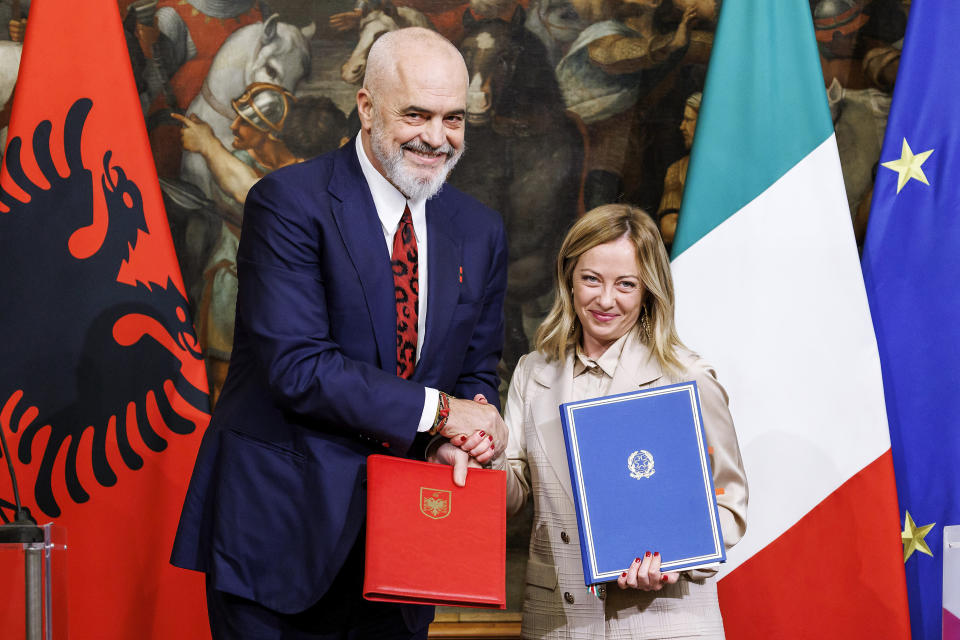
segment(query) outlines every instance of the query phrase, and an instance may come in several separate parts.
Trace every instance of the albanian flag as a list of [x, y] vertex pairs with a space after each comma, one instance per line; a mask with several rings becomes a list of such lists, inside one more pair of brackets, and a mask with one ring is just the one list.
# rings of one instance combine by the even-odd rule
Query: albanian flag
[[[116, 0], [33, 0], [0, 182], [0, 354], [0, 427], [7, 437], [23, 501], [40, 524], [52, 521], [65, 528], [67, 539], [67, 595], [53, 607], [68, 607], [70, 638], [198, 638], [208, 634], [201, 575], [170, 567], [168, 560], [180, 508], [209, 411], [205, 373], [184, 293], [129, 60]], [[0, 478], [0, 512], [6, 521], [12, 515], [13, 489], [5, 473]], [[0, 620], [1, 629], [20, 622]]]

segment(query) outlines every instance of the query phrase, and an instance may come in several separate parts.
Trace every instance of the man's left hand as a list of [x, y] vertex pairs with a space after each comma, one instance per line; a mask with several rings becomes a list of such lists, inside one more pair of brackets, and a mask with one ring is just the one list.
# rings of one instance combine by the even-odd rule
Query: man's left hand
[[428, 457], [428, 461], [438, 463], [450, 465], [453, 467], [453, 476], [454, 484], [459, 487], [465, 486], [467, 472], [468, 468], [480, 468], [483, 466], [466, 452], [448, 442], [444, 442]]

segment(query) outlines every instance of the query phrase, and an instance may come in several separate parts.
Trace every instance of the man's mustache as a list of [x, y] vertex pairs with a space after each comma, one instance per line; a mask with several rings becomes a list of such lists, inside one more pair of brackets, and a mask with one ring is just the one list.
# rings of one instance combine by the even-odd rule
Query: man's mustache
[[455, 154], [455, 150], [450, 143], [445, 143], [437, 147], [434, 147], [420, 140], [412, 140], [401, 145], [401, 149], [408, 150], [420, 153], [428, 153], [436, 155], [445, 155], [449, 158]]

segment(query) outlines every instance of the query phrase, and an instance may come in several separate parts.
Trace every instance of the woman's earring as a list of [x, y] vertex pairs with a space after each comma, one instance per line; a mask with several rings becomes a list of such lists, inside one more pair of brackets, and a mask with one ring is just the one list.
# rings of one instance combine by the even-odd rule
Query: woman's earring
[[642, 309], [640, 317], [640, 323], [645, 337], [645, 341], [649, 343], [651, 339], [651, 336], [647, 312], [647, 308], [644, 306]]

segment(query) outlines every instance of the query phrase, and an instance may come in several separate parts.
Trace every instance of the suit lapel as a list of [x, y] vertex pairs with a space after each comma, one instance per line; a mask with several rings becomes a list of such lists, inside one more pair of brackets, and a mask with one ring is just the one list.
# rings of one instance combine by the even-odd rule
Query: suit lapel
[[358, 275], [372, 322], [382, 370], [396, 371], [396, 310], [393, 277], [389, 256], [381, 231], [381, 224], [367, 184], [356, 156], [355, 141], [344, 144], [337, 153], [328, 189], [333, 198], [333, 215], [348, 253]]
[[[573, 492], [559, 409], [561, 403], [569, 401], [572, 397], [573, 371], [574, 356], [568, 355], [564, 362], [551, 362], [533, 373], [535, 382], [547, 388], [535, 401], [533, 412], [536, 434], [541, 448], [559, 483], [563, 487], [569, 498], [573, 501]], [[655, 383], [663, 377], [663, 370], [650, 350], [633, 334], [625, 343], [619, 362], [612, 379], [608, 395], [629, 392]]]
[[441, 192], [438, 197], [427, 201], [425, 210], [427, 227], [428, 255], [428, 300], [425, 333], [420, 358], [414, 374], [414, 380], [421, 380], [437, 358], [444, 356], [439, 346], [448, 329], [450, 321], [459, 299], [459, 269], [462, 265], [460, 244], [453, 232], [453, 220], [455, 212], [451, 211]]
[[662, 368], [650, 349], [639, 340], [636, 331], [627, 338], [619, 362], [611, 382], [608, 395], [630, 392], [655, 383], [663, 376]]
[[573, 358], [569, 356], [562, 362], [551, 362], [534, 373], [535, 382], [548, 388], [536, 398], [533, 410], [534, 428], [541, 448], [558, 482], [563, 488], [569, 499], [574, 500], [568, 465], [565, 441], [560, 416], [559, 405], [572, 397], [573, 367]]

